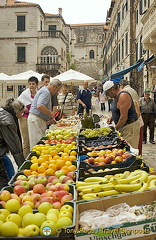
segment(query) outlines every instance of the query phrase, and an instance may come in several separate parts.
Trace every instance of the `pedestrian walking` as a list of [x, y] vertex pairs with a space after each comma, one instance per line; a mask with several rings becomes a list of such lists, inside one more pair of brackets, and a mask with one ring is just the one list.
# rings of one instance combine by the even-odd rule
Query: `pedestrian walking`
[[99, 99], [101, 110], [101, 111], [105, 111], [105, 104], [106, 98], [105, 94], [103, 90], [102, 89], [99, 93]]
[[143, 143], [146, 144], [147, 142], [147, 127], [149, 127], [149, 139], [150, 143], [155, 144], [154, 137], [155, 120], [156, 106], [156, 105], [153, 99], [151, 98], [150, 97], [150, 89], [145, 89], [144, 94], [144, 96], [139, 99], [140, 107], [140, 109], [142, 117], [144, 123], [143, 130]]

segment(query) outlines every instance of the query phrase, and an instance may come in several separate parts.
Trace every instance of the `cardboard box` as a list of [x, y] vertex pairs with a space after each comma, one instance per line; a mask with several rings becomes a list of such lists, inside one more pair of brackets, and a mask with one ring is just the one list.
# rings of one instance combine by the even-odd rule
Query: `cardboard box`
[[121, 203], [126, 203], [132, 207], [132, 206], [139, 205], [147, 205], [151, 204], [155, 199], [156, 201], [156, 188], [155, 190], [151, 190], [144, 192], [138, 193], [134, 193], [123, 195], [119, 195], [114, 197], [102, 199], [84, 203], [81, 203], [77, 204], [77, 211], [76, 228], [75, 232], [76, 238], [76, 240], [103, 240], [120, 239], [124, 240], [131, 239], [135, 239], [140, 240], [138, 239], [147, 240], [155, 240], [156, 238], [156, 218], [151, 218], [136, 222], [128, 222], [116, 225], [103, 228], [100, 229], [102, 230], [94, 229], [89, 229], [88, 231], [84, 229], [80, 229], [78, 222], [79, 220], [80, 213], [87, 210], [94, 209], [101, 210], [105, 211], [108, 208], [114, 205]]

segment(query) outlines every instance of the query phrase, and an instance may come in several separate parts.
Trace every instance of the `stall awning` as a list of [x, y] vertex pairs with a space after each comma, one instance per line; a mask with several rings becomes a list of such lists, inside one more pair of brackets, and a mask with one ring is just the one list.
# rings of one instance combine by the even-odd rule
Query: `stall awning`
[[138, 72], [147, 64], [155, 58], [155, 56], [153, 55], [146, 60], [139, 66], [137, 70]]
[[139, 59], [141, 60], [137, 60], [139, 61], [137, 62], [133, 65], [127, 68], [115, 73], [111, 75], [111, 79], [113, 80], [114, 79], [121, 78], [122, 77], [123, 79], [123, 76], [131, 71], [136, 68], [143, 63], [144, 60], [143, 59]]

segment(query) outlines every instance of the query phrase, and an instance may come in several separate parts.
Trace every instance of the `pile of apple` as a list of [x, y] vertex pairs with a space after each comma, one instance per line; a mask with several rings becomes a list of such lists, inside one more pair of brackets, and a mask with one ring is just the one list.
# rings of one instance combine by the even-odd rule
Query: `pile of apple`
[[70, 138], [66, 140], [62, 139], [54, 139], [52, 138], [48, 140], [41, 140], [46, 144], [63, 144], [61, 143], [69, 144], [73, 143], [76, 139], [75, 137], [70, 137]]
[[[19, 236], [20, 237], [24, 236], [28, 237], [39, 236], [55, 236], [59, 235], [61, 227], [69, 227], [73, 225], [73, 213], [74, 209], [71, 205], [67, 204], [61, 207], [60, 210], [53, 209], [52, 205], [48, 202], [41, 203], [38, 208], [38, 212], [34, 213], [32, 208], [28, 205], [21, 206], [17, 199], [8, 199], [4, 209], [0, 209], [0, 236], [5, 237], [15, 237]], [[7, 198], [6, 194], [1, 197]], [[48, 234], [46, 233], [48, 229]]]
[[[109, 150], [93, 151], [86, 154], [91, 157], [83, 161], [86, 162], [92, 165], [99, 165], [112, 164], [119, 163], [123, 161], [132, 155], [131, 154], [125, 150], [115, 148], [111, 150]], [[98, 156], [96, 157], [92, 157], [90, 156]]]
[[[3, 190], [0, 195], [0, 205], [1, 203], [4, 208], [5, 206], [7, 201], [11, 199], [16, 199], [20, 204], [21, 205], [29, 205], [34, 209], [38, 208], [39, 205], [43, 202], [48, 202], [52, 204], [53, 208], [60, 209], [63, 204], [67, 201], [69, 201], [73, 200], [73, 196], [70, 192], [70, 188], [68, 184], [63, 183], [59, 182], [62, 181], [58, 179], [54, 176], [49, 177], [48, 179], [45, 177], [40, 176], [37, 178], [33, 175], [32, 178], [27, 178], [27, 177], [23, 175], [19, 175], [14, 183], [13, 189], [13, 193], [11, 193], [7, 190]], [[74, 185], [73, 188], [74, 190]]]
[[71, 128], [67, 128], [69, 129], [58, 129], [54, 130], [48, 129], [46, 130], [46, 134], [45, 136], [49, 139], [61, 139], [66, 140], [70, 138], [71, 137], [76, 137], [78, 135], [78, 131], [75, 130]]

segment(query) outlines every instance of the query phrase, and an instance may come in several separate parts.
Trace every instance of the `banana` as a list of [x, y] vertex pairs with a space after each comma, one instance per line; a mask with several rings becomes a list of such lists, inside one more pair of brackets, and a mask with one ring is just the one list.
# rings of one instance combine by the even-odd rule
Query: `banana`
[[126, 184], [130, 183], [135, 180], [141, 177], [140, 176], [138, 173], [138, 175], [131, 177], [128, 178], [128, 177], [124, 179], [120, 179], [116, 180], [120, 183], [118, 184]]
[[115, 190], [117, 190], [119, 192], [131, 192], [139, 190], [142, 186], [142, 183], [139, 183], [135, 184], [122, 184], [114, 185]]
[[124, 178], [124, 174], [122, 173], [118, 173], [120, 174], [116, 174], [113, 176], [117, 179], [119, 179]]
[[90, 188], [90, 187], [82, 190], [82, 192], [83, 194], [92, 193], [92, 187]]
[[114, 184], [110, 183], [107, 184], [103, 185], [102, 186], [102, 191], [106, 191], [114, 189]]
[[100, 186], [100, 184], [96, 183], [98, 184], [91, 184], [87, 186], [81, 186], [77, 188], [77, 191], [81, 192], [81, 191], [85, 189], [94, 187], [95, 186]]
[[99, 184], [99, 182], [89, 182], [80, 181], [76, 182], [76, 187], [87, 186], [93, 184], [91, 185], [95, 184]]
[[134, 171], [129, 174], [128, 178], [132, 178], [130, 177], [135, 176], [141, 173], [141, 172], [145, 172], [144, 171], [139, 169]]
[[144, 191], [148, 189], [148, 184], [146, 182], [142, 182], [142, 187], [137, 191], [139, 192]]
[[96, 194], [94, 193], [90, 193], [88, 194], [84, 194], [82, 197], [83, 200], [87, 200], [96, 198]]
[[107, 183], [108, 181], [108, 179], [104, 177], [89, 177], [85, 179], [84, 182], [100, 182]]
[[101, 192], [96, 193], [96, 197], [99, 198], [108, 196], [115, 195], [119, 194], [119, 192], [113, 189], [114, 190], [112, 190]]
[[148, 178], [148, 176], [149, 174], [145, 171], [141, 173], [141, 178], [140, 176], [139, 180], [142, 181], [146, 182]]
[[149, 186], [148, 184], [148, 189], [151, 189], [156, 188], [156, 179], [152, 179], [154, 180], [151, 180]]
[[126, 178], [130, 175], [130, 171], [126, 171], [123, 173], [123, 177]]
[[149, 175], [147, 181], [148, 184], [150, 184], [150, 181], [156, 179], [156, 175]]
[[92, 188], [92, 192], [96, 193], [102, 191], [102, 185], [97, 185]]

